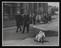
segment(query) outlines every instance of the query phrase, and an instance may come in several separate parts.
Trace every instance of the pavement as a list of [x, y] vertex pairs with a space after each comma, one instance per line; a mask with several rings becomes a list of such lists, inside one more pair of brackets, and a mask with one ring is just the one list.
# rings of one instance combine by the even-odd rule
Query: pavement
[[[2, 37], [3, 37], [2, 40], [3, 38], [2, 45], [5, 46], [58, 46], [59, 44], [59, 23], [57, 21], [47, 24], [40, 24], [32, 25], [31, 23], [30, 28], [30, 32], [28, 33], [26, 33], [26, 30], [24, 34], [23, 34], [19, 31], [20, 32], [16, 33], [16, 26], [5, 28], [3, 28], [3, 30], [2, 34], [3, 32]], [[45, 43], [44, 44], [36, 42], [33, 40], [35, 36], [40, 30], [42, 30], [47, 31], [49, 32], [45, 32], [46, 36], [46, 40], [50, 41]], [[47, 30], [51, 30], [53, 31], [49, 31]]]
[[58, 46], [59, 45], [58, 42], [57, 37], [47, 37], [46, 39], [50, 42], [46, 42], [42, 44], [43, 43], [35, 42], [33, 39], [35, 38], [27, 38], [23, 40], [14, 40], [2, 41], [4, 42], [3, 46]]
[[[20, 31], [18, 33], [14, 32], [16, 31], [16, 28], [15, 27], [11, 27], [11, 29], [9, 28], [5, 30], [3, 30], [3, 40], [2, 45], [5, 46], [58, 46], [59, 42], [58, 38], [59, 40], [57, 33], [59, 32], [46, 32], [47, 38], [46, 36], [46, 40], [50, 41], [45, 43], [44, 44], [36, 42], [33, 41], [35, 40], [33, 40], [36, 33], [37, 35], [37, 32], [41, 31], [37, 29], [35, 29], [35, 27], [30, 29], [30, 32], [28, 33], [25, 32], [23, 35]], [[52, 33], [53, 33], [53, 34], [52, 35]]]

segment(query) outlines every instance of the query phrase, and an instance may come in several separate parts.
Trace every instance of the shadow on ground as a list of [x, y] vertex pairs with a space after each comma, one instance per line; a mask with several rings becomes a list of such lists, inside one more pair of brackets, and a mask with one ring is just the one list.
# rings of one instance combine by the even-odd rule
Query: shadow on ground
[[47, 31], [34, 28], [31, 30], [33, 34], [34, 31], [35, 36], [39, 31], [43, 31], [47, 37], [54, 36], [58, 36], [58, 32], [56, 31], [51, 30], [47, 30]]

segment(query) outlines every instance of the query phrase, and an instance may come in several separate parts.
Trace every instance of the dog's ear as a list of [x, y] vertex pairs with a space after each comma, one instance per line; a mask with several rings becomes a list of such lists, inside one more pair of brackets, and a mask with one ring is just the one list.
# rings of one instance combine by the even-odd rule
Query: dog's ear
[[38, 32], [41, 33], [43, 31]]

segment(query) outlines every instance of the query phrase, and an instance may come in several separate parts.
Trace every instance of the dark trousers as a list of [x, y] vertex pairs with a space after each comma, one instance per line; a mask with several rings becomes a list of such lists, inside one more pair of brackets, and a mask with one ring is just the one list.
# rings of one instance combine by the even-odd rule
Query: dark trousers
[[21, 32], [21, 29], [22, 31], [20, 23], [17, 23], [17, 27], [16, 32], [18, 32], [19, 27]]
[[26, 25], [26, 23], [23, 28], [23, 34], [25, 30], [25, 26], [27, 28], [27, 32], [29, 32], [29, 24]]
[[35, 26], [35, 21], [37, 20], [33, 19], [33, 23]]

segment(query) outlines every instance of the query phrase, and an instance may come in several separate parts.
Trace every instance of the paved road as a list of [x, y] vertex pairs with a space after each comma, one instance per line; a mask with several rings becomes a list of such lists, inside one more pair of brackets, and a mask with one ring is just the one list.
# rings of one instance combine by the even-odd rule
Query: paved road
[[[7, 45], [11, 46], [9, 45], [14, 46], [23, 46], [26, 45], [26, 46], [30, 45], [28, 46], [32, 45], [33, 46], [38, 45], [42, 46], [42, 45], [46, 46], [44, 45], [58, 45], [58, 37], [57, 33], [59, 32], [46, 32], [46, 36], [47, 34], [46, 39], [46, 40], [50, 41], [43, 44], [35, 42], [34, 42], [33, 38], [34, 40], [34, 36], [41, 30], [39, 30], [35, 28], [32, 28], [31, 26], [30, 31], [29, 33], [24, 32], [26, 33], [22, 34], [20, 31], [17, 33], [15, 32], [16, 28], [9, 29], [7, 30], [3, 30], [3, 45]], [[52, 33], [53, 33], [53, 34], [52, 35]]]
[[47, 37], [46, 39], [50, 42], [45, 42], [44, 44], [36, 42], [34, 42], [33, 38], [27, 38], [23, 40], [13, 40], [3, 41], [6, 46], [57, 46], [58, 44], [58, 42], [57, 37]]

